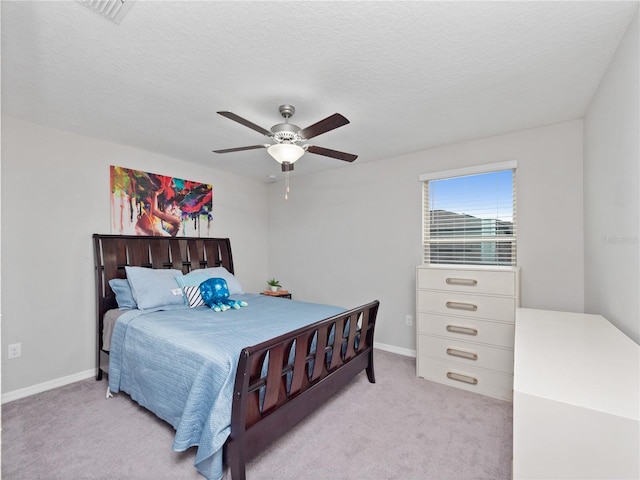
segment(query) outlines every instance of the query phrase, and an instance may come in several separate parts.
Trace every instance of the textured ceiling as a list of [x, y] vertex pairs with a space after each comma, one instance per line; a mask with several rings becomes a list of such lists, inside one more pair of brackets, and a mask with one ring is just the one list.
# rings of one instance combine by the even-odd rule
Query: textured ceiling
[[[266, 181], [269, 174], [283, 175], [264, 149], [218, 155], [210, 150], [269, 143], [262, 135], [214, 113], [227, 109], [267, 129], [282, 121], [277, 106], [288, 102], [297, 108], [292, 122], [303, 128], [338, 111], [352, 123], [312, 139], [309, 143], [360, 155], [356, 163], [388, 158], [435, 146], [583, 117], [621, 38], [638, 7], [638, 2], [399, 2], [240, 2], [155, 2], [138, 0], [119, 26], [76, 2], [2, 1], [2, 111], [6, 115], [158, 153]], [[350, 168], [348, 163], [308, 153], [296, 163], [294, 175], [307, 174], [331, 168]]]

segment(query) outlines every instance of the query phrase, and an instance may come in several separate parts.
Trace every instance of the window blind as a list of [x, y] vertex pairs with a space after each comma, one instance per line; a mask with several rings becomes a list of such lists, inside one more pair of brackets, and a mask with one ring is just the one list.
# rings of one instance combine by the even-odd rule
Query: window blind
[[509, 266], [516, 265], [517, 252], [516, 243], [516, 173], [515, 162], [505, 162], [482, 167], [422, 176], [423, 184], [423, 262], [429, 264], [498, 265]]

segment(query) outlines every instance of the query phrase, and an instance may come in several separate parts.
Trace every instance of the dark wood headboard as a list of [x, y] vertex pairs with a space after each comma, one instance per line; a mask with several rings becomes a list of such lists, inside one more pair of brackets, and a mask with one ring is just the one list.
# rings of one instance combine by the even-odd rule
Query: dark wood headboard
[[125, 266], [138, 266], [154, 268], [179, 269], [185, 274], [197, 269], [224, 266], [229, 272], [234, 273], [230, 240], [225, 238], [164, 237], [93, 234], [96, 287], [97, 341], [98, 357], [102, 348], [102, 333], [104, 313], [110, 309], [117, 308], [115, 296], [108, 283], [112, 278], [126, 278]]

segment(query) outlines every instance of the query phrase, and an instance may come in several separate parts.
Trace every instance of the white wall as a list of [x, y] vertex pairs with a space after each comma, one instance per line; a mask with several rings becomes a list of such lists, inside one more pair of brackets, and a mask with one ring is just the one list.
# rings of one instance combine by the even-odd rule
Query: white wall
[[[284, 200], [282, 182], [269, 185], [269, 275], [278, 277], [297, 299], [335, 304], [350, 307], [374, 299], [381, 301], [376, 337], [378, 342], [408, 351], [416, 350], [414, 327], [405, 326], [405, 314], [415, 315], [415, 266], [421, 263], [422, 191], [418, 176], [423, 173], [515, 159], [518, 163], [518, 263], [521, 268], [522, 305], [526, 307], [582, 312], [584, 303], [583, 260], [582, 120], [569, 122], [452, 145], [376, 162], [351, 164], [339, 169], [292, 179], [289, 200]], [[299, 161], [313, 161], [310, 155]]]
[[640, 82], [639, 65], [640, 51], [639, 14], [636, 13], [593, 99], [585, 119], [585, 197], [585, 312], [603, 315], [636, 342], [640, 344], [640, 188], [640, 105], [639, 88]]
[[[95, 294], [91, 234], [110, 233], [109, 166], [116, 165], [213, 184], [214, 189], [213, 212], [214, 218], [212, 236], [230, 237], [232, 244], [236, 274], [247, 291], [261, 291], [267, 274], [267, 185], [170, 158], [4, 117], [2, 121], [2, 254], [2, 393], [7, 393], [93, 370], [95, 363]], [[22, 357], [6, 361], [7, 344], [22, 343]]]

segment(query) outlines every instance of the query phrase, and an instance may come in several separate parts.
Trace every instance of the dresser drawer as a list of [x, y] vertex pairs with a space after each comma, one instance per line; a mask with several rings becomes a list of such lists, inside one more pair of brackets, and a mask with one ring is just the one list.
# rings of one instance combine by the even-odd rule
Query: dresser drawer
[[447, 314], [489, 319], [508, 322], [514, 322], [515, 312], [515, 298], [503, 297], [495, 297], [445, 292], [419, 290], [417, 293], [417, 304], [419, 312], [430, 312], [440, 314]]
[[418, 357], [418, 376], [434, 381], [470, 391], [510, 401], [513, 399], [513, 376], [500, 373], [432, 358], [422, 357]]
[[464, 342], [456, 340], [437, 337], [426, 335], [420, 335], [418, 342], [418, 353], [421, 357], [425, 355], [457, 363], [489, 369], [513, 375], [514, 355], [513, 350], [499, 348], [486, 345]]
[[514, 343], [515, 328], [513, 323], [502, 323], [462, 317], [457, 317], [419, 312], [417, 321], [419, 334], [429, 334], [441, 336], [456, 340], [475, 342], [498, 346], [513, 349]]
[[429, 289], [444, 290], [456, 292], [499, 295], [516, 296], [515, 270], [496, 271], [471, 270], [457, 269], [424, 268], [417, 268], [417, 289]]

